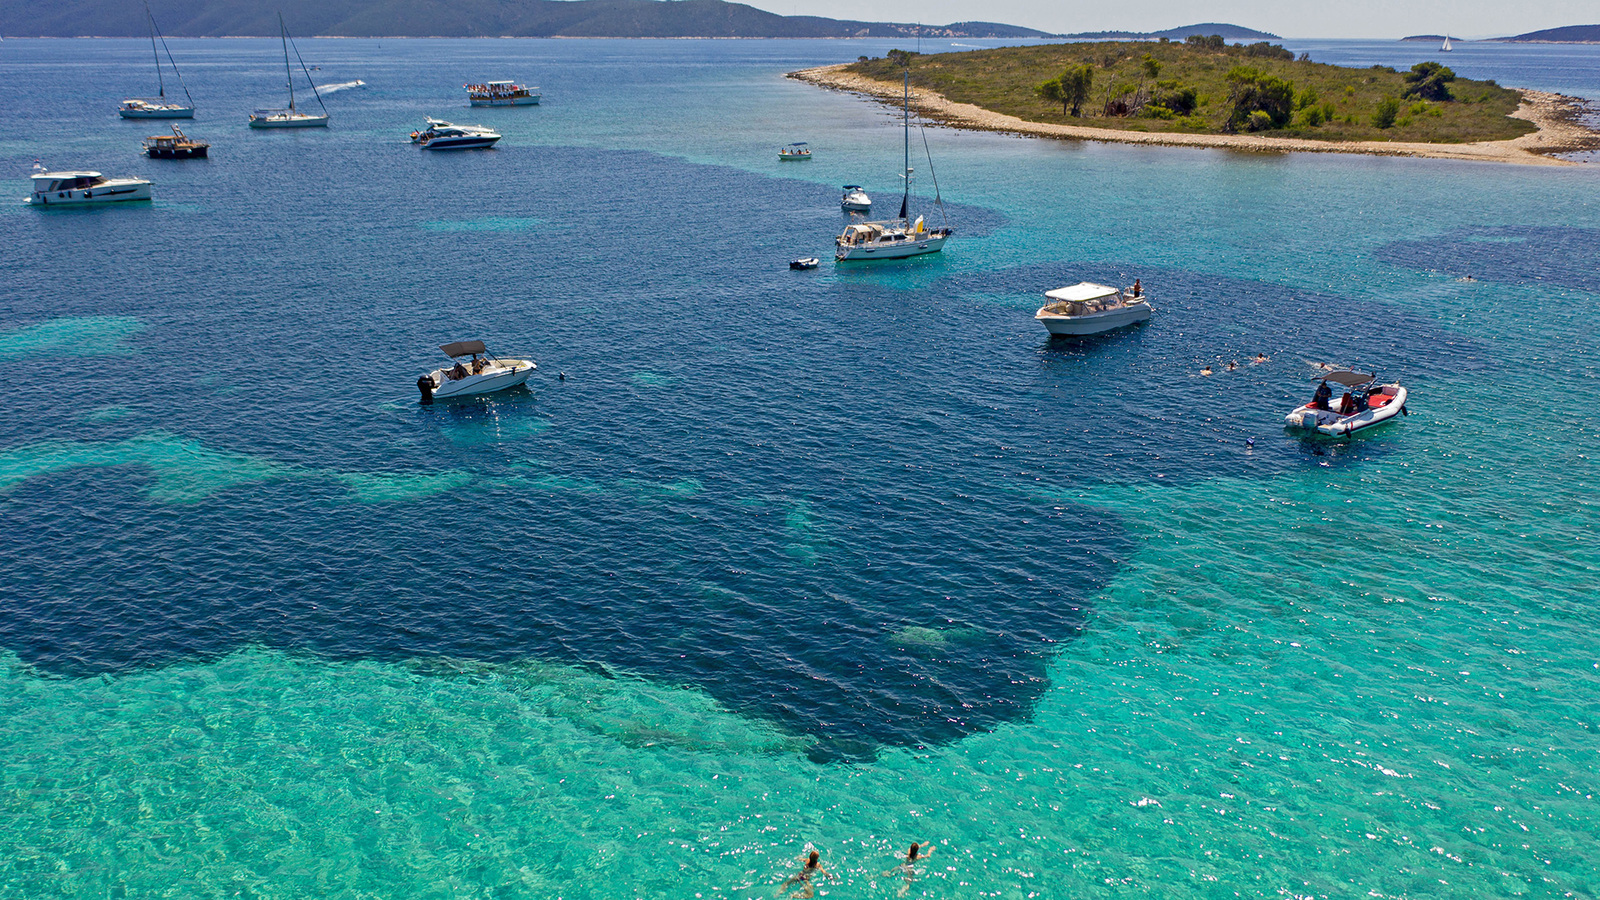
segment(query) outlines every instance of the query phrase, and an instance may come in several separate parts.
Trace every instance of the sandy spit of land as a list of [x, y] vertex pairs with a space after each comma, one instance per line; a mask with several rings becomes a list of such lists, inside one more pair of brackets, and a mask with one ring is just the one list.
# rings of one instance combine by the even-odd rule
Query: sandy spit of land
[[[1582, 99], [1551, 93], [1521, 89], [1522, 103], [1513, 116], [1533, 122], [1538, 130], [1511, 140], [1458, 144], [1442, 144], [1372, 141], [1327, 141], [1259, 135], [1214, 135], [1128, 131], [1091, 127], [1031, 122], [969, 104], [951, 102], [938, 93], [923, 90], [911, 92], [911, 105], [931, 119], [954, 127], [1047, 137], [1154, 145], [1222, 148], [1250, 151], [1289, 152], [1327, 152], [1469, 160], [1536, 165], [1578, 165], [1550, 154], [1600, 150], [1600, 133], [1582, 123], [1588, 108]], [[878, 81], [843, 71], [849, 63], [790, 72], [788, 77], [829, 88], [855, 93], [900, 104], [902, 96], [902, 84]]]

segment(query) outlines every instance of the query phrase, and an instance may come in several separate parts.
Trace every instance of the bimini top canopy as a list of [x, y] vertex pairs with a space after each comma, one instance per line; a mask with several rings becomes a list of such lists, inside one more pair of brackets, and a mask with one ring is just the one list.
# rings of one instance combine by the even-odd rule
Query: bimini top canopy
[[1373, 374], [1365, 374], [1348, 370], [1329, 372], [1323, 380], [1331, 381], [1347, 387], [1359, 387], [1373, 381], [1375, 377]]
[[801, 148], [808, 146], [807, 142], [797, 142], [789, 145], [790, 147]]
[[842, 190], [851, 191], [858, 191], [863, 189], [860, 185], [849, 184], [851, 185], [844, 185]]
[[472, 340], [449, 343], [441, 346], [440, 349], [448, 356], [452, 358], [476, 354], [485, 354], [486, 350], [483, 341]]
[[1045, 296], [1051, 300], [1062, 301], [1085, 301], [1117, 296], [1121, 292], [1116, 288], [1087, 282], [1083, 282], [1076, 285], [1048, 291]]

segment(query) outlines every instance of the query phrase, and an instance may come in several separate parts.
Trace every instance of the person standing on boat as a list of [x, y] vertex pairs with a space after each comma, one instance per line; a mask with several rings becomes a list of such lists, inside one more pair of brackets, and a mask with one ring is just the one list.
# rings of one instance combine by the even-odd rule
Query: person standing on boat
[[1320, 383], [1309, 406], [1313, 409], [1329, 409], [1328, 405], [1332, 395], [1332, 391], [1324, 378]]
[[1135, 282], [1131, 289], [1131, 296], [1137, 298], [1142, 296], [1142, 285], [1140, 279], [1136, 278]]

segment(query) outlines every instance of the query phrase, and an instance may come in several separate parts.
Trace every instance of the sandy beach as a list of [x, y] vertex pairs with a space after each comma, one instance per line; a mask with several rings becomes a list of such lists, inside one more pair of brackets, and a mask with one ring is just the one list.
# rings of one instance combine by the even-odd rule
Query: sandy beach
[[[935, 92], [912, 90], [911, 103], [923, 116], [953, 127], [1056, 138], [1168, 146], [1203, 147], [1265, 152], [1322, 152], [1453, 159], [1533, 165], [1580, 165], [1552, 154], [1600, 150], [1600, 132], [1581, 123], [1587, 107], [1582, 99], [1546, 92], [1521, 89], [1522, 103], [1513, 116], [1535, 123], [1539, 130], [1511, 140], [1456, 144], [1373, 141], [1325, 141], [1254, 134], [1218, 135], [1146, 132], [1032, 122], [969, 104], [951, 102]], [[788, 77], [825, 87], [864, 95], [899, 104], [903, 85], [875, 80], [844, 71], [849, 63], [790, 72]]]

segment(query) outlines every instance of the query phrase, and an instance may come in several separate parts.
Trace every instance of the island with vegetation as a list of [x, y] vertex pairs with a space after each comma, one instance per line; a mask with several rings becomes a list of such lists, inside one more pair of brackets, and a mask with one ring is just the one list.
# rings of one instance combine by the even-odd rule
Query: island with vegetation
[[1524, 43], [1600, 43], [1600, 24], [1595, 25], [1576, 25], [1547, 29], [1496, 39], [1499, 42]]
[[895, 50], [885, 57], [791, 74], [803, 80], [897, 100], [908, 65], [917, 107], [937, 119], [956, 125], [1061, 137], [1266, 150], [1311, 150], [1562, 163], [1549, 154], [1600, 148], [1600, 135], [1581, 124], [1581, 101], [1462, 78], [1440, 62], [1423, 62], [1404, 72], [1382, 66], [1360, 69], [1323, 64], [1270, 43], [1230, 44], [1218, 35], [1193, 35], [1181, 41], [1125, 41], [1039, 45], [927, 55]]

